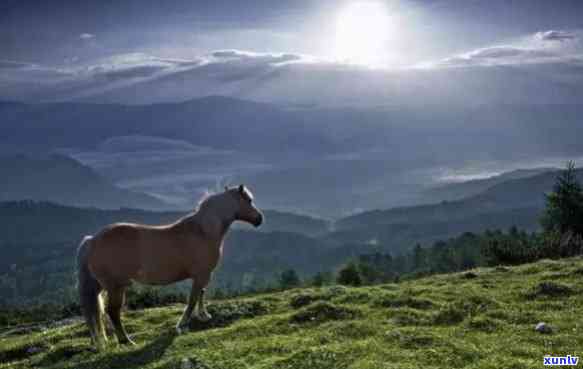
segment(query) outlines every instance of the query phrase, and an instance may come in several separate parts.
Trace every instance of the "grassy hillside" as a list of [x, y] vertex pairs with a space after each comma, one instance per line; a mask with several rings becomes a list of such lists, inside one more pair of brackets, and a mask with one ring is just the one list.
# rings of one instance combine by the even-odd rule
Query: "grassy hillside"
[[[513, 268], [497, 267], [378, 286], [353, 288], [335, 286], [318, 289], [294, 290], [242, 299], [212, 302], [209, 309], [215, 318], [208, 324], [193, 323], [189, 333], [176, 337], [173, 328], [184, 306], [175, 306], [125, 313], [125, 320], [130, 333], [139, 344], [135, 347], [119, 347], [112, 343], [106, 352], [96, 354], [90, 352], [86, 330], [78, 323], [36, 332], [0, 336], [0, 368], [125, 368], [184, 368], [183, 360], [188, 359], [192, 368], [359, 368], [530, 368], [541, 367], [544, 355], [576, 355], [583, 343], [579, 318], [583, 313], [583, 290], [579, 282], [583, 271], [583, 257], [556, 261], [546, 260]], [[538, 322], [548, 322], [554, 331], [545, 334], [533, 330]]]

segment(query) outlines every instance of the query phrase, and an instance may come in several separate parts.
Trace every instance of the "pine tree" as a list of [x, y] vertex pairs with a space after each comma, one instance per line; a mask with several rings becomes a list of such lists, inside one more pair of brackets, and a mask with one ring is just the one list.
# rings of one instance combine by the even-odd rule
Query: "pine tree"
[[541, 224], [546, 232], [558, 232], [563, 233], [572, 232], [576, 234], [583, 235], [583, 191], [581, 185], [577, 180], [574, 162], [570, 161], [567, 165], [566, 169], [558, 176], [552, 192], [546, 196], [546, 209], [542, 219]]
[[413, 270], [418, 271], [424, 269], [426, 266], [426, 261], [425, 252], [419, 243], [414, 247], [413, 252]]
[[294, 269], [290, 269], [283, 271], [280, 275], [279, 279], [280, 287], [283, 289], [287, 289], [295, 287], [298, 287], [300, 284], [300, 280], [297, 273]]

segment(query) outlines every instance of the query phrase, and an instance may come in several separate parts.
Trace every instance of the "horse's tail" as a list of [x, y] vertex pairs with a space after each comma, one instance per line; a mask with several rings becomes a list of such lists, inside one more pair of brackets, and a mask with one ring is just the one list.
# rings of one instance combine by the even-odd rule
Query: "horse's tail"
[[89, 269], [88, 262], [88, 258], [92, 237], [86, 235], [79, 246], [77, 254], [78, 284], [78, 289], [81, 309], [89, 329], [93, 343], [98, 347], [102, 336], [107, 341], [103, 321], [103, 303], [101, 293], [102, 288]]

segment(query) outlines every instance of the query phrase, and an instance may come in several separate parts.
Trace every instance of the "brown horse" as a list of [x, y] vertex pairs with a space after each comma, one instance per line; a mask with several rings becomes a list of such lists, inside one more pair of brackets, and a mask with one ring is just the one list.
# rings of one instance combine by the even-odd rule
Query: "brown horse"
[[238, 188], [225, 188], [225, 191], [205, 198], [199, 205], [197, 210], [169, 225], [154, 226], [126, 223], [117, 223], [106, 227], [93, 237], [86, 236], [79, 247], [77, 257], [80, 304], [94, 344], [99, 348], [107, 339], [102, 318], [103, 314], [102, 291], [107, 292], [107, 306], [105, 310], [110, 319], [120, 344], [133, 344], [121, 323], [121, 309], [124, 302], [126, 288], [134, 281], [145, 284], [156, 285], [164, 285], [187, 279], [192, 279], [192, 287], [187, 306], [176, 327], [179, 334], [189, 322], [195, 305], [197, 319], [205, 321], [211, 318], [206, 309], [204, 301], [205, 288], [209, 283], [211, 276], [221, 257], [224, 238], [231, 224], [237, 220], [246, 222], [258, 227], [263, 222], [263, 214], [253, 205], [253, 194], [241, 184]]

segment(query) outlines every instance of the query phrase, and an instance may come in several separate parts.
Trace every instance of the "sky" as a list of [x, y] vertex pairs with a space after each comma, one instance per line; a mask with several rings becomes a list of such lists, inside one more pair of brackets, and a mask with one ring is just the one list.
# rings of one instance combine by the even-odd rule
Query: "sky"
[[112, 102], [134, 104], [180, 101], [208, 95], [220, 95], [299, 106], [343, 106], [390, 107], [407, 105], [454, 103], [476, 105], [494, 103], [577, 103], [583, 95], [583, 0], [340, 0], [252, 1], [200, 0], [159, 1], [151, 0], [53, 1], [5, 0], [0, 3], [0, 99], [33, 102], [71, 101]]

